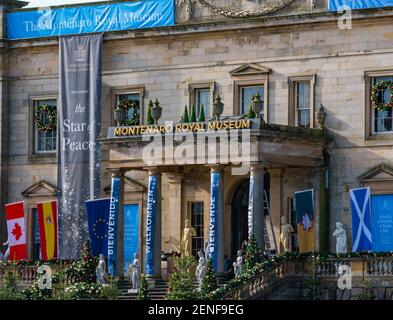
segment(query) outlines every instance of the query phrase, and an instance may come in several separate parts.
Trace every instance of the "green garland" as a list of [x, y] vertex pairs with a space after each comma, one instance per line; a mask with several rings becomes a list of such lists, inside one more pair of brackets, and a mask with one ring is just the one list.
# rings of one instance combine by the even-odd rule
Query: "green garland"
[[138, 114], [139, 108], [139, 101], [130, 99], [128, 100], [124, 100], [119, 103], [116, 107], [115, 110], [122, 109], [120, 110], [125, 110], [127, 113], [129, 109], [133, 109], [133, 114], [131, 119], [127, 119], [124, 121], [124, 125], [128, 126], [137, 125], [139, 124], [139, 118]]
[[[40, 105], [36, 108], [35, 113], [35, 123], [37, 127], [38, 130], [44, 132], [51, 131], [56, 129], [57, 117], [57, 115], [56, 108], [52, 106], [46, 105]], [[41, 120], [41, 116], [43, 112], [49, 113], [48, 114], [47, 122], [45, 123]]]
[[[371, 96], [371, 100], [373, 107], [380, 111], [385, 111], [389, 109], [393, 108], [393, 83], [390, 81], [380, 81], [372, 87]], [[390, 91], [390, 98], [386, 103], [382, 102], [383, 100], [383, 93], [386, 89]], [[382, 101], [378, 100], [382, 95]]]

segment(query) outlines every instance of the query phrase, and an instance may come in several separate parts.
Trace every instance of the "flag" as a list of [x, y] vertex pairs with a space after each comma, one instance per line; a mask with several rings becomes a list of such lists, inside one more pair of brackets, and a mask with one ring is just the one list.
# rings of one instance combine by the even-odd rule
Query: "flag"
[[368, 251], [373, 249], [372, 241], [371, 224], [370, 192], [370, 187], [364, 188], [350, 189], [350, 196], [352, 216], [352, 252], [363, 251]]
[[89, 231], [89, 235], [91, 243], [91, 252], [93, 256], [97, 256], [100, 254], [104, 254], [104, 256], [108, 256], [108, 225], [109, 217], [110, 201], [109, 197], [104, 199], [99, 199], [87, 201], [85, 202], [88, 218]]
[[24, 202], [18, 202], [16, 203], [6, 204], [5, 209], [7, 224], [8, 236], [10, 251], [9, 260], [22, 260], [27, 258], [26, 235], [25, 223], [24, 216]]
[[57, 201], [48, 201], [50, 202], [37, 203], [38, 216], [40, 239], [40, 244], [41, 256], [42, 260], [47, 260], [51, 259], [58, 258], [58, 236]]
[[310, 252], [315, 251], [315, 235], [314, 208], [313, 193], [313, 189], [296, 192], [295, 191], [296, 214], [297, 229], [299, 249], [299, 252]]

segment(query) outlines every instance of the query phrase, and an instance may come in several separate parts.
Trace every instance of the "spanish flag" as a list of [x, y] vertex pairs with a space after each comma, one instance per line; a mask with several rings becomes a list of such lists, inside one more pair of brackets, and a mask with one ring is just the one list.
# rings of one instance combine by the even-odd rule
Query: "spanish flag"
[[47, 260], [59, 257], [58, 256], [58, 244], [57, 246], [58, 238], [57, 215], [57, 201], [51, 201], [49, 202], [37, 203], [38, 215], [39, 226], [40, 234], [40, 242], [41, 256], [42, 260]]

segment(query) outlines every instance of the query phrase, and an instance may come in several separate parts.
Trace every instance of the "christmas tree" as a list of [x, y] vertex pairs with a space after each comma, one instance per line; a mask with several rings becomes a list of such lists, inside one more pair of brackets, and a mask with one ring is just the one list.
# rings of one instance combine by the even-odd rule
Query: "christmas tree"
[[196, 114], [195, 107], [196, 106], [192, 105], [190, 118], [190, 122], [194, 122], [198, 121], [196, 119]]
[[205, 276], [202, 282], [201, 289], [201, 291], [202, 297], [206, 298], [208, 294], [218, 288], [218, 286], [215, 271], [213, 265], [212, 259], [208, 259]]
[[148, 288], [148, 284], [146, 279], [145, 276], [142, 276], [142, 279], [140, 287], [138, 291], [137, 300], [151, 300], [150, 294]]
[[188, 123], [189, 121], [188, 111], [187, 104], [184, 109], [183, 115], [181, 121], [183, 123]]
[[250, 105], [247, 116], [249, 118], [256, 118], [256, 115], [254, 111], [252, 110], [251, 105]]
[[151, 110], [153, 107], [153, 103], [150, 99], [148, 106], [147, 113], [147, 118], [146, 120], [148, 125], [153, 125], [154, 123], [154, 121], [151, 114]]
[[205, 122], [204, 106], [202, 103], [201, 108], [198, 120], [200, 122]]
[[262, 261], [262, 256], [256, 240], [256, 238], [254, 234], [252, 234], [249, 241], [247, 245], [247, 251], [244, 264], [244, 270], [247, 272], [252, 272], [256, 265]]

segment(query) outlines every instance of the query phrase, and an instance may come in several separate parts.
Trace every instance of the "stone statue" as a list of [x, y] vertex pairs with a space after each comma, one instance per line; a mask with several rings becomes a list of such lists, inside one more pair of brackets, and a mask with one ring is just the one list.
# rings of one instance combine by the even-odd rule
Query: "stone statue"
[[7, 260], [10, 254], [9, 238], [7, 238], [7, 241], [3, 243], [3, 246], [8, 246], [3, 258], [5, 262]]
[[99, 255], [99, 260], [98, 264], [96, 268], [96, 279], [97, 283], [102, 285], [105, 284], [106, 266], [103, 253]]
[[132, 283], [132, 289], [134, 290], [138, 290], [140, 286], [140, 279], [141, 279], [139, 262], [138, 255], [139, 254], [135, 253], [133, 263], [129, 265], [129, 276], [130, 280]]
[[189, 219], [185, 219], [185, 227], [183, 233], [183, 237], [181, 243], [181, 253], [185, 256], [191, 256], [192, 254], [192, 236], [196, 236], [196, 232], [194, 228], [192, 227]]
[[281, 219], [281, 229], [280, 240], [283, 246], [284, 250], [284, 252], [291, 251], [290, 247], [289, 243], [290, 244], [291, 233], [295, 232], [291, 224], [288, 224], [287, 221], [286, 216], [282, 216]]
[[347, 238], [345, 228], [344, 230], [343, 225], [341, 222], [337, 222], [336, 225], [336, 229], [333, 234], [333, 237], [336, 237], [336, 253], [347, 253]]
[[235, 276], [236, 278], [240, 276], [243, 268], [243, 261], [242, 250], [238, 250], [237, 252], [237, 256], [236, 260], [233, 264]]
[[199, 286], [199, 288], [201, 288], [203, 280], [206, 274], [206, 268], [207, 268], [205, 259], [204, 254], [202, 251], [198, 251], [199, 261], [198, 265], [196, 269], [196, 276]]

